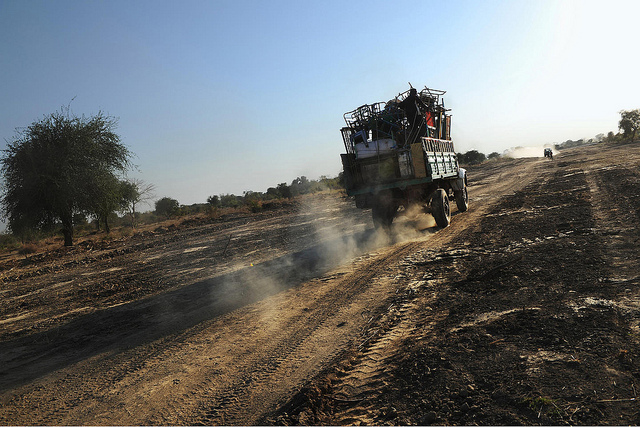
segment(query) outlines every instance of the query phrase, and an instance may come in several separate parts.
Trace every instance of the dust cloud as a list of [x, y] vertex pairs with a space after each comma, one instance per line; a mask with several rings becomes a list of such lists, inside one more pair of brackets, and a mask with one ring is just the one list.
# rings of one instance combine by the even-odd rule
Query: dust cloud
[[[377, 230], [373, 228], [370, 210], [361, 211], [359, 215], [349, 216], [343, 211], [334, 210], [333, 214], [338, 214], [335, 225], [328, 225], [321, 221], [316, 224], [316, 235], [324, 265], [331, 268], [340, 266], [367, 252], [410, 240], [423, 238], [434, 231], [435, 222], [432, 216], [424, 213], [423, 209], [416, 204], [405, 210], [400, 209], [397, 217], [390, 228]], [[311, 217], [321, 218], [331, 216], [332, 207], [335, 203], [322, 204], [315, 203], [306, 205], [306, 211]]]
[[400, 242], [423, 237], [434, 232], [436, 225], [435, 220], [431, 214], [426, 214], [422, 206], [414, 204], [405, 210], [400, 210], [398, 216], [394, 221], [393, 225], [390, 231], [391, 235], [395, 241]]
[[523, 158], [540, 157], [544, 157], [544, 148], [551, 148], [555, 156], [557, 154], [557, 150], [550, 144], [545, 144], [540, 146], [520, 147], [513, 147], [504, 151], [501, 157], [514, 158]]
[[270, 297], [297, 286], [304, 282], [321, 276], [334, 269], [347, 264], [363, 254], [409, 240], [425, 238], [437, 230], [433, 217], [417, 206], [401, 211], [389, 230], [375, 230], [372, 223], [370, 210], [361, 211], [353, 209], [344, 209], [340, 196], [330, 194], [321, 198], [313, 197], [305, 200], [299, 214], [299, 222], [295, 220], [292, 229], [307, 224], [304, 229], [310, 231], [301, 235], [292, 232], [292, 237], [297, 240], [294, 244], [297, 249], [281, 256], [249, 267], [245, 267], [225, 277], [222, 286], [212, 289], [211, 300], [213, 304], [226, 306], [226, 311], [235, 307], [261, 301], [262, 318], [265, 327], [273, 327], [273, 323], [278, 321], [279, 299]]

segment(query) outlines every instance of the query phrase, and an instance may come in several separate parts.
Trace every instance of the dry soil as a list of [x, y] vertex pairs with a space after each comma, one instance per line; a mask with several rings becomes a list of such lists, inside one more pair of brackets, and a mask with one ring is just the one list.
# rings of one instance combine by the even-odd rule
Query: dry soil
[[64, 425], [363, 424], [639, 424], [637, 393], [640, 388], [640, 287], [638, 254], [640, 207], [640, 145], [597, 145], [562, 151], [556, 158], [504, 159], [469, 168], [470, 209], [464, 213], [454, 211], [450, 227], [438, 229], [428, 215], [411, 212], [396, 220], [389, 234], [374, 231], [369, 211], [356, 210], [352, 201], [336, 193], [310, 197], [255, 214], [236, 214], [215, 218], [201, 218], [120, 239], [86, 241], [75, 246], [19, 258], [5, 256], [0, 263], [0, 424]]

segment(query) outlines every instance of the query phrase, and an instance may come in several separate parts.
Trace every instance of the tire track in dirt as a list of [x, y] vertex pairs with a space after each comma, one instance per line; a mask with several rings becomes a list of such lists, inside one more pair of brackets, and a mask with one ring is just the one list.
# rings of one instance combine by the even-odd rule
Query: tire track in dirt
[[[332, 359], [352, 333], [356, 325], [346, 324], [341, 326], [337, 319], [345, 318], [339, 314], [345, 308], [353, 312], [354, 299], [359, 295], [369, 292], [369, 288], [376, 286], [373, 279], [389, 265], [389, 257], [380, 257], [361, 266], [354, 273], [346, 273], [330, 287], [323, 283], [322, 297], [317, 295], [309, 314], [299, 314], [286, 320], [286, 324], [280, 325], [278, 334], [269, 338], [274, 342], [273, 346], [260, 340], [248, 351], [249, 361], [242, 364], [246, 366], [237, 368], [240, 372], [232, 376], [238, 379], [226, 387], [221, 394], [211, 393], [201, 393], [207, 396], [199, 400], [205, 402], [216, 402], [216, 404], [202, 408], [198, 412], [204, 412], [204, 415], [174, 420], [180, 424], [229, 424], [244, 423], [253, 424], [251, 417], [256, 417], [268, 409], [273, 409], [278, 402], [290, 394], [290, 390], [306, 376], [313, 372], [317, 365]], [[415, 244], [408, 244], [387, 252], [392, 258], [413, 250]], [[286, 296], [286, 304], [295, 304], [305, 296], [296, 297]], [[379, 289], [378, 294], [389, 294], [387, 289]], [[385, 300], [377, 298], [379, 304]], [[211, 388], [216, 388], [214, 384], [209, 384]], [[364, 309], [361, 305], [356, 311]], [[293, 382], [291, 377], [297, 377]], [[270, 395], [265, 399], [265, 393]]]
[[635, 170], [620, 166], [604, 166], [590, 170], [587, 176], [591, 190], [593, 199], [597, 207], [596, 216], [599, 230], [606, 238], [612, 275], [617, 280], [626, 280], [633, 279], [636, 273], [636, 268], [640, 263], [637, 249], [640, 242], [640, 235], [637, 225], [640, 221], [640, 174]]

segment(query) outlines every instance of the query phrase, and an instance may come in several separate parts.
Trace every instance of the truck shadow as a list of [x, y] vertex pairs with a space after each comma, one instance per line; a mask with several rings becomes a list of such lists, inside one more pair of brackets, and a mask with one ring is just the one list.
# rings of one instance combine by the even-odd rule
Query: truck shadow
[[218, 276], [140, 300], [100, 310], [75, 318], [60, 326], [41, 332], [3, 342], [0, 357], [0, 392], [25, 384], [55, 371], [100, 354], [114, 355], [126, 350], [188, 329], [202, 322], [207, 321], [296, 286], [380, 245], [372, 228], [351, 235], [336, 237], [301, 251], [285, 255], [275, 259], [230, 273]]

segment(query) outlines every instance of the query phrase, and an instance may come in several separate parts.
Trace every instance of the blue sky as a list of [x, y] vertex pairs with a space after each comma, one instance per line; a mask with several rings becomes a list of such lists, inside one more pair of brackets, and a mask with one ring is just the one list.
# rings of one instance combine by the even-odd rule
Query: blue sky
[[205, 202], [209, 195], [263, 190], [302, 175], [314, 179], [322, 175], [336, 176], [340, 169], [342, 114], [363, 104], [389, 100], [411, 84], [446, 90], [445, 101], [453, 116], [453, 137], [457, 151], [501, 152], [514, 146], [535, 146], [616, 131], [620, 110], [640, 108], [639, 1], [298, 1], [62, 1], [0, 0], [0, 46], [2, 94], [0, 101], [0, 149], [15, 135], [15, 130], [69, 104], [76, 115], [91, 115], [101, 111], [119, 118], [118, 134], [135, 155], [136, 170], [129, 175], [156, 185], [156, 197], [170, 196], [185, 204]]

